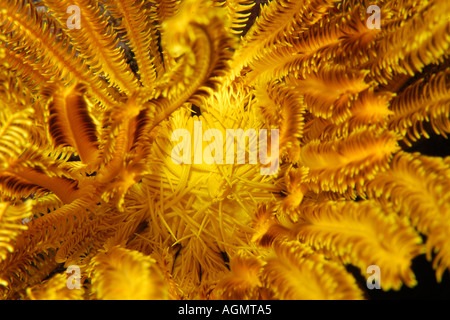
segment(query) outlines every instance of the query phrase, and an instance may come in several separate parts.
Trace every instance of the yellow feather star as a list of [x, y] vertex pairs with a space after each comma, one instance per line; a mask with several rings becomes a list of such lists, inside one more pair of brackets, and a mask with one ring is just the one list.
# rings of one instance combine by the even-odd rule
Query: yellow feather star
[[[447, 139], [450, 132], [450, 1], [381, 0], [377, 1], [295, 0], [263, 1], [241, 0], [2, 0], [0, 8], [0, 294], [3, 299], [363, 299], [369, 297], [365, 285], [360, 283], [372, 266], [378, 267], [380, 287], [385, 291], [417, 286], [412, 260], [425, 254], [440, 282], [450, 267], [450, 148], [436, 156], [414, 152], [418, 140], [440, 137]], [[367, 9], [373, 4], [380, 9], [381, 17], [374, 17]], [[347, 271], [352, 267], [357, 269], [357, 276]], [[260, 153], [266, 143], [266, 154]]]

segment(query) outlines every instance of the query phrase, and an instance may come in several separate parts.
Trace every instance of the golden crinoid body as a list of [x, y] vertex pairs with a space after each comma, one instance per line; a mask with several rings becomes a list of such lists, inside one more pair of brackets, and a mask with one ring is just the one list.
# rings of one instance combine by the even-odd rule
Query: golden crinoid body
[[[446, 138], [450, 130], [450, 21], [450, 1], [382, 0], [378, 1], [286, 0], [259, 1], [243, 0], [70, 0], [3, 0], [0, 6], [0, 292], [3, 299], [365, 299], [369, 290], [394, 291], [418, 285], [411, 263], [418, 257], [425, 257], [435, 273], [437, 283], [447, 276], [450, 260], [450, 148]], [[435, 153], [425, 152], [433, 141], [444, 141]]]

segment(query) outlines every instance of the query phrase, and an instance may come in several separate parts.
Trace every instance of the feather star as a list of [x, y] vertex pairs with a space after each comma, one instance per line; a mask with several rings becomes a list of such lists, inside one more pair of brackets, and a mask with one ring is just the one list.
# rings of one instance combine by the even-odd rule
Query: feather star
[[[0, 293], [3, 299], [366, 299], [368, 290], [355, 277], [368, 278], [369, 266], [379, 268], [379, 287], [385, 291], [417, 286], [412, 260], [422, 255], [431, 263], [439, 283], [450, 266], [450, 147], [438, 156], [412, 151], [417, 144], [450, 134], [450, 2], [445, 0], [379, 0], [375, 1], [295, 0], [260, 1], [242, 0], [1, 0], [0, 9]], [[272, 144], [265, 157], [278, 165], [275, 174], [260, 174], [266, 163], [249, 161], [256, 154], [252, 132], [272, 132], [266, 140], [277, 141], [278, 158]], [[218, 162], [227, 144], [218, 138], [240, 128], [245, 134], [240, 158], [232, 152], [231, 163]], [[182, 149], [182, 163], [173, 160], [181, 141], [173, 138], [174, 132], [186, 132], [197, 150]], [[195, 156], [208, 154], [214, 161], [196, 161]], [[350, 265], [359, 271], [349, 272]]]

